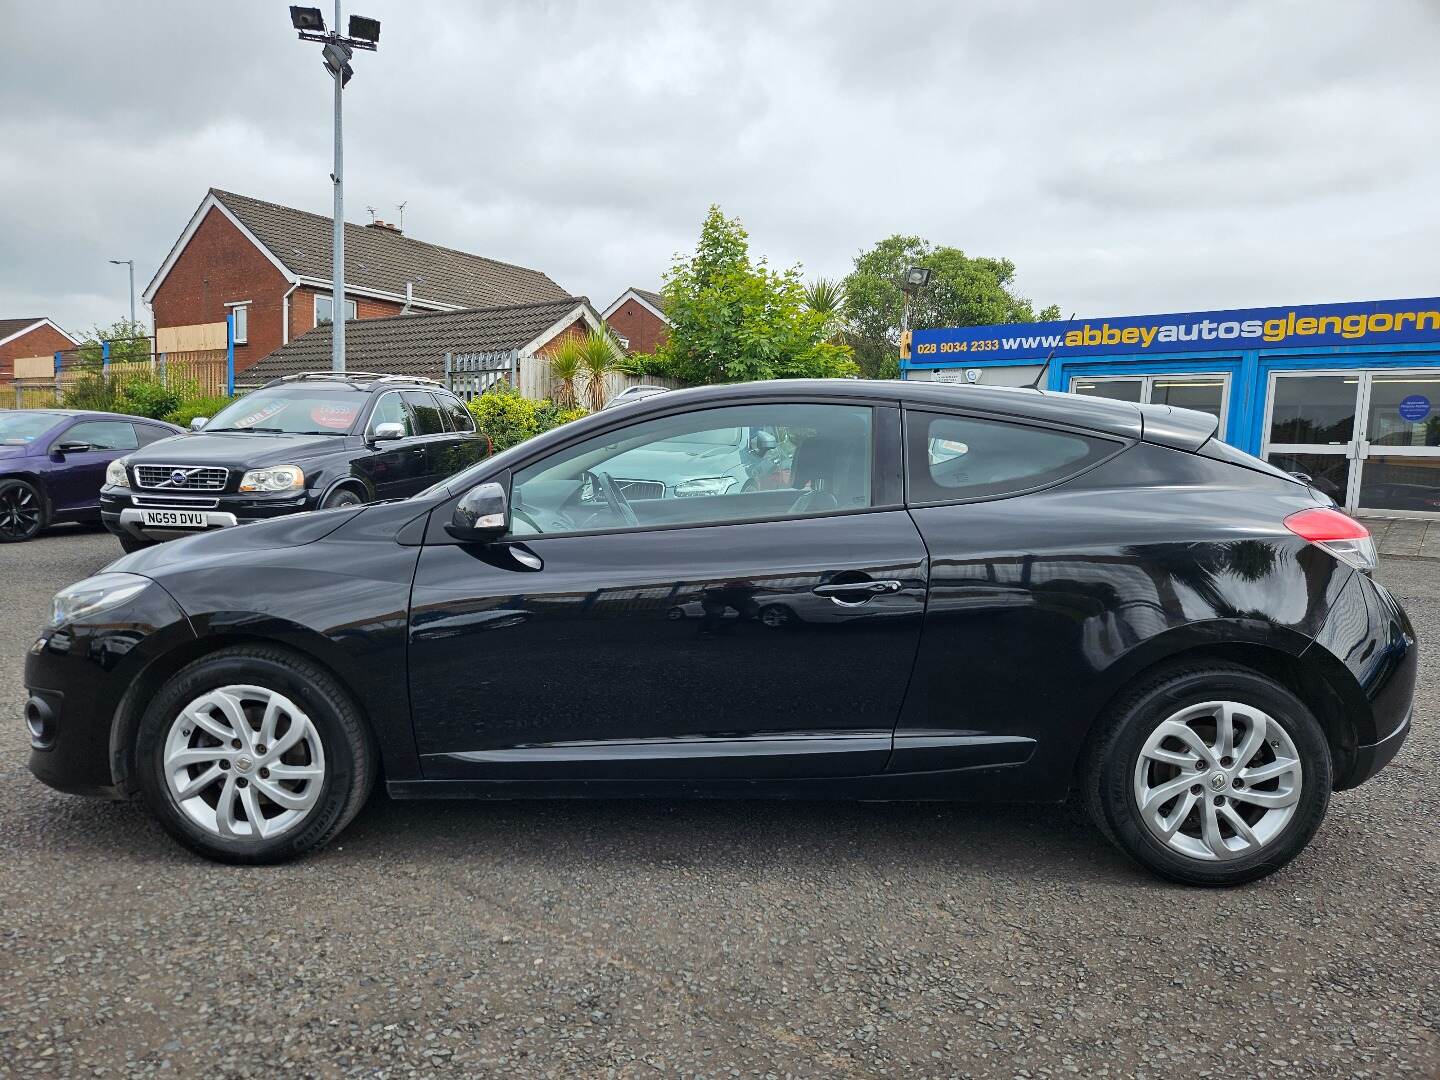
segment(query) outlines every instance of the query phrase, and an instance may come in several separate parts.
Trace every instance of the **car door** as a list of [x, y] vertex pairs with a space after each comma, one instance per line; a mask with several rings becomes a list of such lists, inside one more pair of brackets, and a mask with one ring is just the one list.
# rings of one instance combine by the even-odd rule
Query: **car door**
[[[866, 403], [802, 403], [758, 401], [618, 424], [509, 473], [513, 526], [506, 540], [489, 544], [457, 543], [445, 534], [446, 504], [433, 513], [414, 581], [409, 631], [410, 687], [416, 735], [427, 778], [673, 778], [863, 775], [884, 769], [917, 648], [926, 592], [927, 556], [917, 530], [900, 503], [898, 409]], [[771, 429], [792, 445], [804, 485], [623, 500], [605, 463], [627, 452], [694, 440], [697, 434], [748, 428]]]
[[[405, 498], [427, 487], [428, 465], [428, 452], [422, 439], [417, 436], [417, 422], [413, 411], [405, 401], [401, 391], [387, 391], [379, 395], [366, 423], [365, 438], [369, 452], [358, 456], [351, 467], [370, 482], [377, 500]], [[373, 437], [380, 424], [400, 424], [405, 434], [401, 439], [375, 442]]]
[[137, 448], [139, 444], [134, 425], [125, 420], [83, 420], [69, 426], [50, 442], [49, 452], [51, 464], [46, 474], [47, 495], [56, 514], [68, 514], [98, 509], [100, 489], [104, 482], [106, 468], [111, 461]]
[[482, 460], [490, 451], [490, 441], [476, 432], [474, 420], [465, 405], [451, 394], [437, 390], [434, 395], [439, 404], [446, 423], [447, 435], [441, 452], [432, 466], [437, 482]]
[[431, 485], [441, 477], [440, 470], [446, 458], [446, 451], [449, 437], [440, 407], [433, 394], [423, 390], [404, 390], [402, 396], [415, 418], [416, 434], [415, 445], [423, 450], [424, 481], [415, 490], [420, 490]]

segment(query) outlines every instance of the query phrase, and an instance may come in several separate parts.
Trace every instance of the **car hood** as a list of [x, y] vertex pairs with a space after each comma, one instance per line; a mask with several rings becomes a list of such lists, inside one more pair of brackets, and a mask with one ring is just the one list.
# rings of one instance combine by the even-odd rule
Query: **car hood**
[[10, 445], [0, 444], [0, 459], [4, 459], [18, 457], [26, 455], [33, 447], [33, 443]]
[[232, 468], [252, 468], [303, 461], [307, 457], [326, 453], [360, 442], [355, 437], [335, 435], [278, 435], [259, 433], [209, 433], [202, 432], [172, 436], [129, 454], [127, 460], [131, 464], [220, 465]]

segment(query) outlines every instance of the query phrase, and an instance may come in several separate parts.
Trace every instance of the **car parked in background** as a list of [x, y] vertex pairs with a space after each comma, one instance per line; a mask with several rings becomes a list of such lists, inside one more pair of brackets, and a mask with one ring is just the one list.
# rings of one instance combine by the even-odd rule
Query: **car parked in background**
[[100, 520], [100, 491], [109, 465], [119, 457], [182, 432], [181, 428], [163, 421], [106, 412], [55, 409], [0, 411], [0, 542], [26, 542], [51, 523]]
[[212, 419], [197, 418], [192, 434], [160, 447], [144, 449], [112, 464], [101, 497], [102, 520], [127, 552], [184, 535], [306, 511], [408, 497], [489, 455], [491, 442], [477, 431], [465, 404], [431, 379], [359, 372], [300, 374], [273, 381], [231, 404]]
[[[1263, 877], [1298, 855], [1321, 824], [1333, 792], [1365, 782], [1394, 756], [1409, 731], [1417, 664], [1414, 630], [1396, 600], [1372, 576], [1376, 551], [1365, 529], [1289, 475], [1217, 441], [1214, 415], [1072, 395], [923, 383], [795, 380], [675, 391], [551, 429], [408, 499], [220, 531], [124, 558], [56, 595], [53, 618], [25, 658], [32, 773], [57, 789], [123, 798], [139, 794], [173, 836], [212, 859], [277, 862], [326, 843], [356, 814], [379, 776], [393, 797], [689, 796], [1060, 801], [1077, 792], [1106, 837], [1153, 872], [1194, 885], [1231, 885]], [[618, 463], [667, 446], [735, 446], [736, 432], [780, 434], [797, 449], [786, 481], [775, 488], [713, 487], [682, 498], [629, 499]]]

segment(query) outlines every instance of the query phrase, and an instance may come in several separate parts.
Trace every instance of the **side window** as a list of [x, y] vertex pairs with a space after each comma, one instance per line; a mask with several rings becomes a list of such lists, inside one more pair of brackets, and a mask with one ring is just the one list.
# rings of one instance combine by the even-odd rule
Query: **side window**
[[148, 424], [135, 424], [134, 428], [138, 441], [138, 445], [142, 447], [171, 436], [174, 432]]
[[512, 530], [518, 534], [576, 532], [774, 519], [866, 509], [872, 505], [871, 467], [874, 449], [872, 409], [867, 405], [758, 404], [697, 411], [650, 420], [601, 435], [558, 452], [515, 473], [512, 485]]
[[1121, 443], [1091, 436], [1009, 422], [909, 411], [907, 415], [909, 501], [919, 503], [954, 501], [1017, 493], [1056, 482], [1080, 471], [1120, 449]]
[[383, 423], [401, 423], [407, 437], [415, 434], [415, 427], [410, 410], [405, 405], [398, 391], [382, 394], [370, 418], [367, 429], [371, 434]]
[[407, 390], [402, 392], [403, 399], [411, 408], [415, 416], [417, 434], [426, 435], [443, 433], [445, 428], [439, 407], [433, 395], [424, 391]]
[[457, 399], [447, 394], [435, 394], [447, 419], [449, 429], [456, 432], [469, 432], [474, 431], [474, 424], [473, 419], [467, 408]]
[[92, 421], [75, 424], [60, 436], [57, 442], [64, 443], [88, 443], [93, 450], [127, 450], [137, 448], [139, 444], [132, 423], [121, 421]]

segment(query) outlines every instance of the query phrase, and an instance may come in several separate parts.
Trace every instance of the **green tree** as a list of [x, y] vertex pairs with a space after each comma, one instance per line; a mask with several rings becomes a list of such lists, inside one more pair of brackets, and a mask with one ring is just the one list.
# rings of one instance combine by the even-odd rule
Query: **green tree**
[[572, 335], [562, 340], [549, 357], [553, 396], [558, 405], [569, 408], [577, 404], [577, 388], [582, 362], [583, 347], [579, 338]]
[[678, 256], [666, 278], [663, 290], [671, 326], [667, 341], [641, 363], [643, 370], [666, 375], [691, 385], [795, 377], [840, 377], [855, 373], [850, 347], [825, 341], [826, 317], [808, 309], [799, 266], [777, 273], [762, 260], [751, 261], [747, 234], [737, 219], [727, 219], [716, 205], [707, 213], [694, 254]]
[[823, 333], [825, 340], [837, 345], [846, 343], [845, 291], [843, 283], [830, 278], [819, 278], [807, 285], [805, 291], [806, 306], [811, 312], [821, 315], [825, 320]]
[[892, 377], [898, 373], [898, 349], [904, 298], [900, 285], [907, 266], [922, 265], [932, 269], [931, 281], [912, 302], [910, 328], [987, 325], [1060, 319], [1059, 308], [1052, 305], [1036, 313], [1030, 300], [1014, 293], [1015, 265], [1007, 259], [968, 256], [959, 248], [932, 245], [918, 236], [893, 235], [855, 257], [854, 270], [844, 279], [845, 313], [851, 325], [850, 340], [861, 370], [869, 377]]
[[606, 377], [611, 373], [624, 369], [623, 355], [617, 343], [606, 329], [592, 329], [576, 340], [579, 370], [584, 379], [588, 406], [593, 412], [602, 409], [606, 401]]
[[110, 360], [112, 364], [139, 361], [148, 361], [152, 356], [151, 340], [143, 324], [126, 320], [120, 320], [107, 327], [96, 326], [87, 333], [76, 351], [79, 359], [78, 366], [88, 369], [101, 367], [103, 360], [103, 342], [110, 341]]

